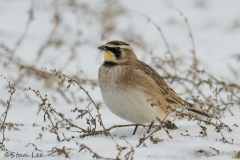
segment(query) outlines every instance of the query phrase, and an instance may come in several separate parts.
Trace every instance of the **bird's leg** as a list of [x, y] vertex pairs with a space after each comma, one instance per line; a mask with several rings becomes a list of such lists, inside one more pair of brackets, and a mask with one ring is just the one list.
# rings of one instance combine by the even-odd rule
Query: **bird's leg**
[[135, 135], [136, 132], [139, 124], [138, 123], [135, 127], [134, 131], [132, 135]]
[[147, 131], [147, 133], [149, 133], [154, 123], [154, 121], [152, 121]]

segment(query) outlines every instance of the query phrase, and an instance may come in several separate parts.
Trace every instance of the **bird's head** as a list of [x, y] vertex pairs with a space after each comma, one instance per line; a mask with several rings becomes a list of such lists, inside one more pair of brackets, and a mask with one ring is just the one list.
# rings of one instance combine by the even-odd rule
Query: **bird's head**
[[107, 62], [112, 62], [118, 64], [129, 64], [134, 62], [137, 58], [131, 46], [127, 43], [122, 41], [116, 41], [111, 41], [97, 48], [104, 52], [104, 61]]

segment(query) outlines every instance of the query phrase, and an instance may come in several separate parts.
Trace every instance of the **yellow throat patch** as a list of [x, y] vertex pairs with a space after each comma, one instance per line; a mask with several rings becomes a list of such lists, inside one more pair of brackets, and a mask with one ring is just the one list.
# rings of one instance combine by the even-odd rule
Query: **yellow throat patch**
[[115, 62], [116, 61], [116, 57], [115, 56], [112, 52], [108, 51], [104, 51], [104, 60], [106, 61]]

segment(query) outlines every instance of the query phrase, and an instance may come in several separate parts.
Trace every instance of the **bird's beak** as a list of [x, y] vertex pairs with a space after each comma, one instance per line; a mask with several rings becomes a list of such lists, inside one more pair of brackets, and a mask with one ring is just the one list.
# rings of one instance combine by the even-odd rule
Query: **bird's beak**
[[98, 49], [101, 49], [99, 50], [104, 51], [105, 50], [105, 46], [103, 45], [101, 46], [99, 46]]

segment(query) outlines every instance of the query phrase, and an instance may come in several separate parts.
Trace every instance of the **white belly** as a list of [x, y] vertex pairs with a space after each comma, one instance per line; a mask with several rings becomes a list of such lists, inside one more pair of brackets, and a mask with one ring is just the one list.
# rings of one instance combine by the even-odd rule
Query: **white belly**
[[134, 123], [151, 123], [152, 121], [156, 121], [156, 117], [162, 118], [163, 117], [159, 117], [159, 111], [160, 113], [158, 106], [154, 106], [153, 108], [149, 102], [147, 102], [148, 97], [146, 96], [144, 92], [133, 91], [127, 90], [127, 91], [111, 89], [103, 89], [102, 94], [104, 101], [108, 107], [113, 113], [122, 118], [126, 120], [130, 121]]

